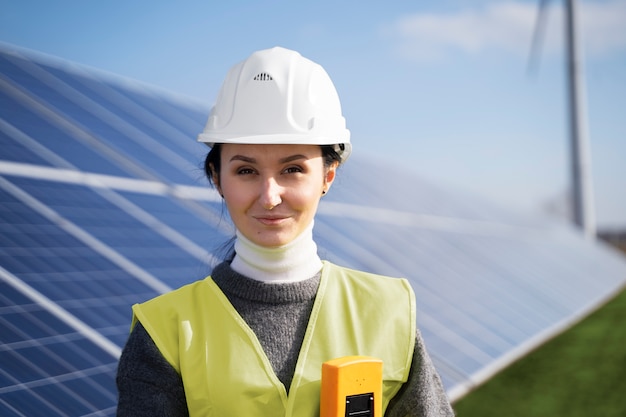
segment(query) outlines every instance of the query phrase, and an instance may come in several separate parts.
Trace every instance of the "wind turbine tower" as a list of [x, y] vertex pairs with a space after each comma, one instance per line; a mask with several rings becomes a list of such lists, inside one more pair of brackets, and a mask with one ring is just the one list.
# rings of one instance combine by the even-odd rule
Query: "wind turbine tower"
[[582, 230], [586, 237], [593, 239], [596, 235], [596, 229], [590, 152], [586, 120], [583, 68], [579, 42], [578, 21], [576, 0], [566, 0], [565, 13], [565, 32], [566, 48], [568, 104], [570, 145], [571, 149], [571, 180], [572, 192], [571, 199], [573, 220]]

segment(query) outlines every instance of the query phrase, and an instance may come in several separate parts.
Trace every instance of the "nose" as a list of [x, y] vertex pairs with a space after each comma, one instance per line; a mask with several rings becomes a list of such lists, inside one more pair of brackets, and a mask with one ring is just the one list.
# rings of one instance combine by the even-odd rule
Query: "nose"
[[267, 210], [271, 210], [275, 207], [282, 203], [282, 194], [283, 190], [282, 188], [273, 177], [263, 179], [260, 193], [259, 200], [262, 207]]

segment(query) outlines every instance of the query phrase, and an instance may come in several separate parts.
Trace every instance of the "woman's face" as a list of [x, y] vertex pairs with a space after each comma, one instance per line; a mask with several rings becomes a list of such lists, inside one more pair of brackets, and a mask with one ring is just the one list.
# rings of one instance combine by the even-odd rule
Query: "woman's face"
[[223, 144], [221, 150], [221, 169], [218, 177], [212, 178], [225, 201], [231, 217], [238, 230], [247, 238], [258, 245], [266, 247], [278, 247], [291, 242], [307, 228], [313, 219], [323, 192], [328, 190], [334, 179], [337, 163], [330, 167], [325, 167], [320, 146], [316, 145], [271, 145]]

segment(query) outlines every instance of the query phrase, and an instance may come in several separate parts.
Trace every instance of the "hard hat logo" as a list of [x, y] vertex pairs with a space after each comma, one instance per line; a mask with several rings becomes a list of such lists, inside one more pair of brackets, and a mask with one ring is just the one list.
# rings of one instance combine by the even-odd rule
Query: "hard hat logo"
[[207, 124], [203, 132], [199, 135], [198, 140], [211, 146], [215, 143], [268, 144], [302, 144], [335, 145], [344, 163], [351, 151], [350, 135], [341, 112], [341, 106], [337, 92], [329, 76], [321, 66], [303, 57], [297, 52], [277, 47], [256, 52], [246, 60], [235, 65], [228, 73], [209, 116]]
[[255, 81], [273, 81], [273, 77], [269, 74], [265, 73], [261, 73], [257, 75], [254, 78]]

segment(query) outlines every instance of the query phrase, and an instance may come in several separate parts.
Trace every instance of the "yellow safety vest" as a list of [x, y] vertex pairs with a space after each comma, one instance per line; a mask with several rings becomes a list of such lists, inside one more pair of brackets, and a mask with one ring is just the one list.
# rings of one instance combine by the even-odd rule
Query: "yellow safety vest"
[[182, 376], [190, 417], [220, 416], [253, 417], [258, 416], [319, 417], [321, 364], [328, 360], [351, 355], [373, 356], [383, 360], [383, 411], [408, 377], [415, 341], [415, 305], [414, 294], [407, 280], [384, 277], [348, 269], [324, 261], [319, 288], [312, 310], [288, 395], [284, 386], [277, 377], [256, 336], [210, 277], [188, 285], [144, 303], [133, 306], [133, 324], [140, 321], [166, 359]]

